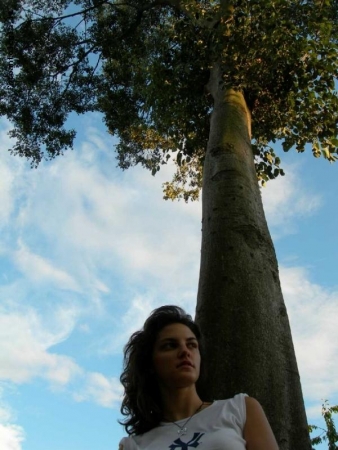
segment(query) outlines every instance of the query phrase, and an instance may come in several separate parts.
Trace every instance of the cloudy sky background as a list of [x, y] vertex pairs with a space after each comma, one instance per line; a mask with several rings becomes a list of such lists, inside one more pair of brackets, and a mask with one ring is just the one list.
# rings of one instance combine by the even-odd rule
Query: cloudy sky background
[[[140, 327], [151, 310], [163, 304], [178, 304], [194, 315], [199, 269], [201, 214], [201, 203], [165, 202], [162, 198], [161, 184], [171, 178], [172, 168], [167, 166], [155, 177], [139, 167], [123, 172], [116, 167], [113, 139], [105, 132], [99, 115], [89, 115], [72, 122], [78, 131], [75, 149], [51, 162], [44, 163], [36, 170], [32, 170], [26, 160], [9, 155], [8, 122], [0, 122], [0, 446], [4, 450], [116, 450], [124, 429], [118, 425], [121, 388], [118, 380], [121, 370], [123, 346], [131, 333]], [[329, 399], [331, 404], [338, 404], [338, 288], [337, 277], [338, 243], [337, 239], [338, 219], [337, 209], [338, 165], [331, 165], [323, 160], [315, 160], [310, 153], [301, 155], [293, 154], [281, 155], [287, 175], [270, 183], [262, 190], [265, 209], [279, 260], [281, 281], [291, 323], [308, 415], [310, 423], [323, 424], [320, 417], [322, 399]]]

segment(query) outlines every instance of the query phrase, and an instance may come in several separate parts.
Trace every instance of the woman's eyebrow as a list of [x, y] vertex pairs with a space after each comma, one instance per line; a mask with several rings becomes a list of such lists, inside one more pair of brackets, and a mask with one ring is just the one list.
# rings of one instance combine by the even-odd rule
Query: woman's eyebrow
[[[179, 340], [176, 338], [170, 337], [166, 337], [161, 339], [160, 340], [159, 342], [169, 341], [170, 342], [175, 342]], [[185, 340], [187, 341], [197, 341], [197, 338], [195, 337], [190, 337]]]
[[161, 339], [160, 338], [160, 342], [169, 341], [171, 341], [174, 342], [178, 340], [176, 338], [166, 337]]

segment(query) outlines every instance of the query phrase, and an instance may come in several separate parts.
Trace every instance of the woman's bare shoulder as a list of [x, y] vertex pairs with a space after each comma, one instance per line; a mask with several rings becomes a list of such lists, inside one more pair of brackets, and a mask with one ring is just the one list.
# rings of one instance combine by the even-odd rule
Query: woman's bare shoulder
[[246, 423], [244, 429], [244, 437], [246, 441], [246, 450], [278, 450], [278, 446], [271, 428], [263, 409], [259, 402], [255, 398], [249, 397], [245, 397], [246, 407]]

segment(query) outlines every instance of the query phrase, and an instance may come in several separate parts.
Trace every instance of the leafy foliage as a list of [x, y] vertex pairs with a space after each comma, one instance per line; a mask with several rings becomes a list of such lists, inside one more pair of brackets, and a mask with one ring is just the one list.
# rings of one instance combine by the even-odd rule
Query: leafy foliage
[[327, 429], [323, 429], [317, 426], [313, 425], [309, 425], [309, 432], [311, 433], [318, 430], [322, 433], [311, 439], [311, 445], [318, 445], [327, 441], [328, 445], [328, 450], [337, 450], [338, 446], [338, 435], [333, 418], [333, 414], [338, 414], [338, 405], [334, 406], [329, 406], [328, 402], [326, 399], [322, 406], [322, 415], [325, 421]]
[[307, 143], [311, 144], [314, 157], [322, 155], [330, 162], [337, 160], [338, 144], [338, 100], [335, 82], [338, 77], [338, 0], [266, 0], [200, 1], [186, 0], [111, 1], [89, 0], [3, 0], [0, 16], [0, 114], [8, 117], [14, 127], [10, 133], [16, 140], [12, 153], [29, 158], [34, 166], [44, 158], [52, 158], [72, 146], [75, 132], [64, 127], [70, 112], [82, 114], [88, 111], [101, 111], [109, 131], [120, 138], [117, 148], [118, 165], [124, 169], [140, 163], [154, 174], [172, 157], [178, 170], [172, 181], [164, 184], [165, 198], [197, 199], [201, 185], [203, 164], [208, 138], [212, 99], [206, 88], [210, 69], [216, 61], [222, 65], [223, 89], [232, 88], [243, 92], [252, 116], [253, 148], [258, 178], [263, 182], [283, 174], [279, 158], [268, 144], [281, 139], [285, 152], [294, 146], [298, 152], [303, 152]]

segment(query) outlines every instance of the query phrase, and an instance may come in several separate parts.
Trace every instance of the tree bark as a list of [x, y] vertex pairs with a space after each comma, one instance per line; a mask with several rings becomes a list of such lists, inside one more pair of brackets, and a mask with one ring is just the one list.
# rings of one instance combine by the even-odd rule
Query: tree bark
[[210, 133], [204, 169], [202, 200], [203, 205], [201, 264], [196, 316], [205, 340], [205, 356], [207, 376], [203, 391], [205, 397], [211, 399], [231, 397], [237, 393], [243, 392], [258, 399], [265, 410], [281, 450], [311, 450], [300, 380], [287, 313], [280, 286], [277, 260], [265, 217], [255, 170], [250, 140], [250, 115], [243, 96], [239, 91], [221, 89], [219, 69], [215, 67], [212, 71], [208, 87], [214, 99], [214, 108], [211, 119]]

